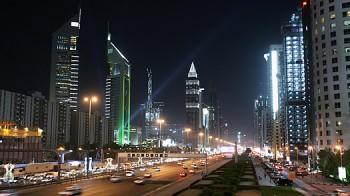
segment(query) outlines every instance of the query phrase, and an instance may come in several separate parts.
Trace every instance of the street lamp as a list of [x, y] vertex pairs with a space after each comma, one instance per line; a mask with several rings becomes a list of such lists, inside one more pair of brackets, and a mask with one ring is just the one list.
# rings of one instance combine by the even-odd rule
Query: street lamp
[[158, 122], [160, 127], [159, 132], [159, 148], [161, 148], [161, 127], [162, 123], [166, 122], [162, 119], [158, 119], [157, 122], [157, 124]]
[[204, 133], [203, 132], [199, 132], [198, 134], [200, 143], [201, 143], [201, 148], [203, 148], [203, 145], [202, 138], [204, 135]]
[[313, 159], [313, 147], [312, 146], [308, 146], [309, 155], [308, 158], [308, 163], [309, 171], [311, 171], [311, 162]]
[[91, 113], [92, 103], [96, 103], [98, 99], [97, 98], [96, 96], [91, 96], [93, 97], [86, 97], [84, 98], [84, 102], [88, 103], [89, 105], [88, 122], [89, 120], [88, 124], [88, 128], [87, 132], [85, 136], [85, 139], [87, 136], [87, 140], [84, 142], [88, 144], [86, 145], [90, 145], [90, 136], [89, 134], [91, 126]]
[[[91, 115], [92, 103], [96, 103], [98, 100], [99, 99], [95, 96], [90, 96], [92, 97], [86, 97], [84, 98], [84, 102], [88, 103], [89, 105], [88, 122], [88, 128], [85, 135], [85, 138], [87, 138], [87, 140], [85, 140], [86, 145], [87, 143], [86, 158], [88, 161], [89, 157], [90, 140], [90, 136], [91, 120]], [[87, 176], [88, 178], [89, 168], [88, 163], [87, 165], [86, 163], [86, 168]]]
[[342, 148], [339, 144], [338, 146], [337, 144], [336, 149], [339, 150], [340, 156], [340, 164], [342, 168], [342, 153], [343, 155], [342, 150]]

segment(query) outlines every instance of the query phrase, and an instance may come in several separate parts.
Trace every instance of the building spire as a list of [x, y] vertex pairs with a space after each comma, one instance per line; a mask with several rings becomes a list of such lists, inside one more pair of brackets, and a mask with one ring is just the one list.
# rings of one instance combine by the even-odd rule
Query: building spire
[[107, 33], [108, 33], [107, 37], [107, 41], [111, 41], [111, 39], [110, 26], [109, 21], [107, 21]]
[[188, 73], [188, 78], [197, 78], [198, 75], [197, 74], [196, 69], [193, 62], [192, 63], [190, 69]]

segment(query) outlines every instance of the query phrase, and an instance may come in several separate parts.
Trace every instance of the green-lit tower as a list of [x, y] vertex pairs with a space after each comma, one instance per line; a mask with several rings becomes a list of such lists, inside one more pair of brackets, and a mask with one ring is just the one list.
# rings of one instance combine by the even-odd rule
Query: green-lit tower
[[105, 100], [105, 116], [109, 119], [108, 138], [109, 141], [112, 141], [120, 145], [126, 144], [130, 144], [130, 79], [130, 65], [127, 59], [118, 49], [111, 41], [111, 35], [112, 34], [108, 33], [107, 42], [107, 62], [109, 69], [108, 75], [106, 79]]

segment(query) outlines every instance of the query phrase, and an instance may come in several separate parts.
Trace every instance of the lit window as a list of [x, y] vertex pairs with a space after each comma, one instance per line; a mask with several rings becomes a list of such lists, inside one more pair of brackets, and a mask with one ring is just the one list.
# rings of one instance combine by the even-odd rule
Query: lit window
[[345, 20], [344, 22], [344, 26], [349, 26], [350, 24], [350, 20]]
[[336, 17], [336, 15], [335, 14], [331, 14], [330, 17], [330, 19], [334, 20]]

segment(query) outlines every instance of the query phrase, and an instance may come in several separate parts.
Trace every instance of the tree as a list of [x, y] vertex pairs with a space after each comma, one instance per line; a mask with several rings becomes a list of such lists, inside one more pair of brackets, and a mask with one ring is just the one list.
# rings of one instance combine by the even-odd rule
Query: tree
[[319, 167], [321, 171], [322, 171], [324, 175], [328, 176], [330, 175], [337, 176], [338, 172], [338, 162], [340, 162], [336, 160], [339, 160], [338, 156], [332, 152], [332, 150], [328, 148], [321, 150], [318, 154], [320, 159], [319, 160]]

